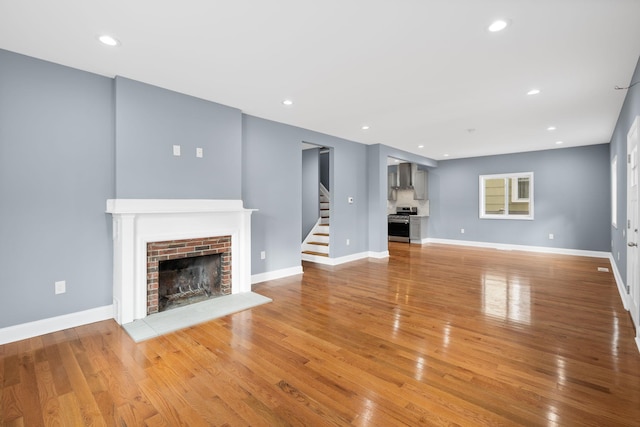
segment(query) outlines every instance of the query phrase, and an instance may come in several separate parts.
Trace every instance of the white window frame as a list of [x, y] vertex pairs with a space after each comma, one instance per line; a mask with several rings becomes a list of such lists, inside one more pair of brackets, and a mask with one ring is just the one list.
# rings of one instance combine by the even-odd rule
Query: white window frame
[[[530, 220], [534, 219], [534, 172], [523, 172], [519, 173], [496, 174], [488, 175], [479, 175], [479, 219], [505, 219]], [[509, 180], [513, 180], [517, 183], [518, 178], [529, 178], [529, 198], [520, 200], [510, 200], [513, 202], [529, 202], [529, 215], [515, 214], [508, 214], [509, 201], [513, 196], [513, 190], [511, 194], [505, 194], [505, 198], [504, 214], [487, 214], [485, 211], [485, 186], [484, 184], [486, 180], [503, 179], [507, 189]], [[516, 194], [517, 199], [517, 189]]]

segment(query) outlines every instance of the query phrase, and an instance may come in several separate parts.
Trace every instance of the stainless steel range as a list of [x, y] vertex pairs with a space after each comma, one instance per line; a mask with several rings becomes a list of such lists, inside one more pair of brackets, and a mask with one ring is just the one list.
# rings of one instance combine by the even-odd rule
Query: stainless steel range
[[388, 215], [388, 237], [389, 241], [408, 242], [410, 241], [410, 215], [417, 215], [417, 207], [399, 206], [396, 210], [396, 214], [392, 214]]

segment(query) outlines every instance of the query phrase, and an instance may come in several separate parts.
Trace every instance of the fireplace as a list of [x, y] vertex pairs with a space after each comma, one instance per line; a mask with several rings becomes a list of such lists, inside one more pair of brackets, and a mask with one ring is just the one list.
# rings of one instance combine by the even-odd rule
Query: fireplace
[[[166, 245], [191, 244], [180, 248], [165, 248], [169, 252], [158, 256], [158, 261], [168, 259], [174, 254], [208, 255], [226, 253], [221, 260], [223, 277], [228, 274], [226, 285], [230, 294], [251, 292], [251, 236], [250, 217], [253, 210], [243, 208], [241, 200], [137, 199], [113, 199], [107, 201], [107, 211], [113, 218], [114, 259], [113, 276], [114, 286], [113, 291], [114, 319], [121, 324], [130, 323], [137, 319], [141, 319], [155, 311], [150, 309], [150, 301], [158, 301], [157, 286], [154, 290], [147, 281], [149, 277], [155, 278], [156, 271], [148, 271], [148, 246], [163, 241]], [[205, 239], [229, 239], [218, 246], [221, 242], [213, 243]], [[200, 292], [192, 283], [191, 288], [194, 294]], [[176, 255], [175, 260], [183, 255]], [[183, 287], [182, 291], [190, 291]]]
[[210, 237], [147, 243], [147, 315], [225, 295], [231, 294], [231, 236]]

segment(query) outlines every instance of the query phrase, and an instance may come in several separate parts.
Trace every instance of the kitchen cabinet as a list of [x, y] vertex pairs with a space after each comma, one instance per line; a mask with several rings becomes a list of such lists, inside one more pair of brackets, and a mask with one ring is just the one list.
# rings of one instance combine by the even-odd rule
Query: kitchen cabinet
[[396, 190], [397, 182], [397, 176], [396, 172], [389, 172], [388, 175], [388, 180], [387, 184], [388, 192], [388, 200], [395, 201], [397, 198], [397, 188]]
[[411, 243], [422, 243], [423, 240], [427, 238], [427, 224], [428, 216], [423, 216], [414, 215], [410, 217], [410, 231], [409, 229]]
[[428, 171], [419, 169], [415, 171], [413, 180], [414, 194], [414, 200], [428, 200]]

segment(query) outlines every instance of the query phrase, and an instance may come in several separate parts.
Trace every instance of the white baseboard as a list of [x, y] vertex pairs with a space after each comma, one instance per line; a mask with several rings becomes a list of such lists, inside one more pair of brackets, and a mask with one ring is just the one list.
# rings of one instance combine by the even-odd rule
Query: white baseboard
[[304, 273], [301, 265], [296, 267], [293, 267], [274, 271], [257, 274], [251, 276], [251, 283], [253, 284], [260, 283], [265, 281], [278, 279]]
[[[610, 254], [610, 261], [612, 269], [619, 293], [625, 310], [629, 311], [631, 305], [629, 300], [630, 296], [626, 291], [626, 287], [615, 262], [614, 261], [613, 254]], [[636, 343], [639, 353], [640, 351], [640, 325], [635, 325], [636, 331], [635, 343]], [[632, 320], [632, 322], [634, 317], [630, 316]]]
[[621, 276], [613, 257], [613, 254], [609, 253], [609, 258], [612, 270], [623, 305], [625, 310], [629, 311], [629, 307], [628, 300], [629, 295], [627, 294], [624, 281]]
[[389, 252], [388, 250], [386, 251], [379, 252], [375, 252], [369, 251], [368, 253], [368, 257], [372, 258], [379, 259], [389, 258]]
[[305, 254], [301, 255], [303, 260], [320, 264], [334, 266], [367, 258], [383, 259], [389, 257], [389, 251], [377, 252], [368, 251], [366, 252], [358, 253], [336, 258], [332, 258]]
[[113, 305], [109, 305], [92, 309], [26, 323], [7, 327], [0, 329], [0, 345], [62, 330], [100, 321], [111, 319], [114, 317], [114, 310]]
[[594, 251], [571, 249], [547, 247], [507, 244], [484, 242], [471, 241], [447, 239], [427, 238], [425, 243], [433, 243], [455, 245], [504, 250], [512, 250], [533, 252], [553, 254], [570, 255], [582, 256], [600, 258], [610, 258], [610, 253], [606, 252]]

